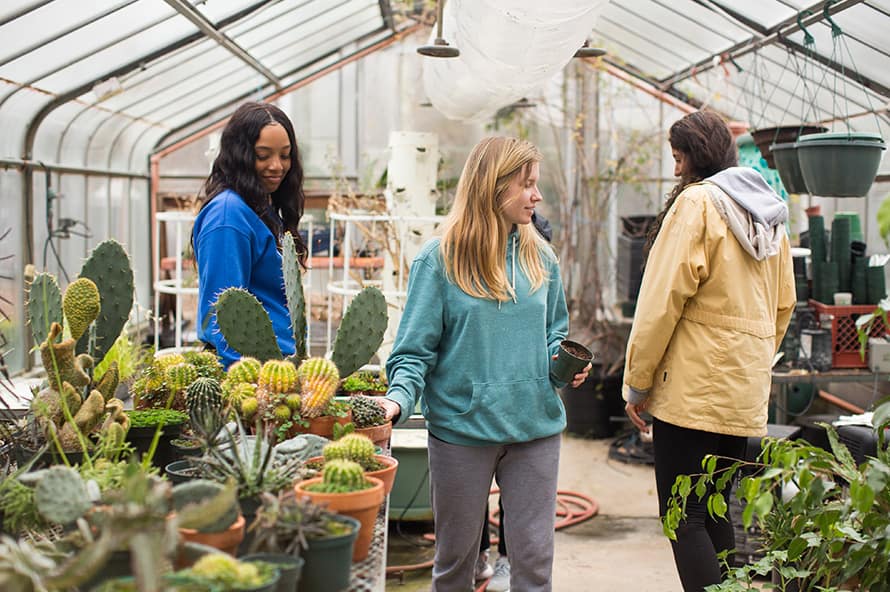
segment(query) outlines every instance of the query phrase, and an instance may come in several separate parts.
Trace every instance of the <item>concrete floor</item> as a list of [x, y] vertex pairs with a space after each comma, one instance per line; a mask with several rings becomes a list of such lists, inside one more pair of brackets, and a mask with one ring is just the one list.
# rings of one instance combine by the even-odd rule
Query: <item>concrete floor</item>
[[[651, 466], [626, 464], [608, 459], [608, 451], [611, 440], [587, 440], [564, 435], [560, 465], [559, 489], [580, 493], [593, 498], [599, 505], [598, 515], [588, 521], [556, 531], [554, 572], [554, 590], [558, 592], [589, 592], [595, 590], [650, 592], [674, 592], [681, 590], [668, 541], [662, 534], [657, 512], [654, 473]], [[431, 525], [402, 523], [402, 536], [391, 526], [389, 536], [388, 566], [416, 563], [432, 558], [432, 547], [421, 548], [408, 543], [425, 544], [420, 535], [431, 529]], [[391, 577], [385, 590], [395, 592], [428, 591], [430, 583], [430, 568], [406, 573], [402, 581]]]

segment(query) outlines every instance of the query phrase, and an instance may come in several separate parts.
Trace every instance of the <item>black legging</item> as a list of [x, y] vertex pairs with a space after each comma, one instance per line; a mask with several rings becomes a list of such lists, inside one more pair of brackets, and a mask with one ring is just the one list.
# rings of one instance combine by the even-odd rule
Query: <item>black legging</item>
[[[694, 492], [689, 495], [686, 508], [687, 518], [676, 531], [677, 540], [671, 542], [676, 565], [685, 592], [702, 592], [707, 585], [720, 583], [725, 575], [717, 556], [719, 552], [736, 548], [732, 523], [727, 519], [710, 519], [707, 509], [707, 498], [714, 490], [712, 486], [700, 502]], [[653, 426], [653, 433], [655, 453], [655, 469], [660, 515], [664, 517], [671, 494], [671, 488], [677, 476], [702, 473], [701, 460], [708, 453], [736, 459], [745, 458], [746, 437], [724, 435], [680, 427], [655, 418]], [[723, 493], [729, 504], [729, 483]], [[718, 463], [719, 468], [729, 463]]]
[[[500, 497], [498, 497], [499, 514], [498, 527], [498, 552], [501, 557], [507, 557], [506, 539], [504, 533], [504, 509]], [[483, 525], [483, 529], [480, 547], [480, 552], [488, 550], [490, 547], [489, 522], [489, 506], [486, 502], [485, 513], [485, 520]]]

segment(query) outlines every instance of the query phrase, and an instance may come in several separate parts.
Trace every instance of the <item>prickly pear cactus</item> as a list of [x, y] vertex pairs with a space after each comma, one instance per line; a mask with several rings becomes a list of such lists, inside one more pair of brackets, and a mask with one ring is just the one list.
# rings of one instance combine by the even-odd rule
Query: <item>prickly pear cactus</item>
[[339, 375], [336, 365], [330, 360], [314, 357], [304, 361], [297, 370], [299, 381], [302, 401], [301, 410], [301, 415], [306, 418], [318, 417], [326, 408], [335, 394], [339, 380]]
[[260, 361], [255, 358], [249, 357], [242, 357], [241, 359], [233, 363], [229, 368], [226, 374], [226, 379], [233, 384], [251, 383], [256, 384], [258, 381], [259, 373], [262, 365]]
[[120, 375], [117, 361], [112, 361], [100, 380], [94, 387], [97, 390], [101, 393], [106, 400], [110, 399], [114, 394], [119, 384], [119, 377]]
[[34, 278], [29, 289], [27, 307], [28, 318], [35, 344], [40, 344], [46, 341], [53, 323], [63, 325], [62, 296], [56, 280], [52, 275], [45, 273], [39, 273]]
[[374, 459], [375, 449], [374, 443], [364, 435], [352, 433], [346, 435], [341, 438], [326, 445], [323, 449], [323, 454], [326, 463], [331, 460], [338, 459], [344, 459], [359, 463], [363, 467], [369, 466]]
[[[100, 295], [100, 310], [95, 322], [95, 343], [92, 351], [88, 352], [96, 361], [100, 362], [119, 336], [128, 318], [133, 305], [134, 291], [134, 277], [129, 257], [121, 244], [111, 238], [99, 244], [93, 251], [81, 269], [80, 277], [92, 280], [97, 287]], [[88, 344], [88, 337], [85, 333], [77, 342], [77, 353], [87, 352]]]
[[89, 355], [83, 354], [75, 356], [75, 341], [71, 339], [64, 340], [60, 343], [56, 343], [56, 339], [62, 334], [62, 326], [54, 322], [47, 337], [40, 347], [41, 358], [45, 370], [50, 378], [51, 384], [56, 390], [61, 391], [61, 385], [66, 381], [76, 388], [83, 387], [90, 383], [90, 378], [84, 370], [92, 367], [93, 361]]
[[239, 288], [228, 288], [220, 294], [214, 306], [219, 327], [229, 347], [245, 356], [251, 356], [263, 361], [274, 359], [281, 360], [283, 356], [277, 342], [271, 320], [259, 301], [246, 290]]
[[191, 364], [185, 363], [180, 363], [167, 368], [165, 372], [165, 384], [170, 391], [175, 392], [179, 392], [185, 389], [198, 378], [198, 371]]
[[342, 319], [333, 345], [332, 358], [338, 369], [341, 376], [348, 376], [370, 361], [382, 342], [388, 322], [387, 304], [381, 291], [373, 287], [365, 287], [351, 302]]
[[263, 364], [259, 374], [258, 383], [259, 388], [271, 393], [285, 393], [295, 391], [297, 383], [297, 369], [292, 363], [282, 360], [269, 360]]
[[371, 397], [358, 395], [349, 398], [349, 402], [352, 408], [352, 412], [353, 422], [357, 428], [365, 428], [384, 424], [386, 422], [384, 409]]
[[51, 388], [42, 389], [31, 401], [30, 409], [42, 426], [46, 428], [46, 422], [51, 422], [57, 426], [62, 424], [65, 420], [63, 405], [67, 405], [69, 413], [73, 417], [78, 411], [83, 402], [80, 394], [69, 383], [64, 382], [61, 393]]
[[34, 499], [40, 514], [51, 522], [61, 524], [69, 524], [81, 517], [91, 507], [91, 503], [85, 482], [77, 471], [68, 467], [60, 466], [54, 466], [49, 468], [37, 484], [34, 493]]
[[372, 487], [371, 483], [366, 480], [363, 469], [358, 463], [343, 459], [335, 459], [325, 462], [322, 476], [323, 480], [313, 488], [317, 491], [328, 493], [347, 493]]
[[307, 358], [306, 345], [306, 334], [307, 330], [305, 304], [302, 282], [302, 275], [292, 234], [286, 231], [282, 240], [282, 266], [287, 304], [290, 316], [295, 343], [295, 352], [294, 356], [298, 361]]
[[63, 308], [64, 316], [68, 323], [71, 336], [74, 340], [79, 340], [92, 322], [96, 320], [100, 312], [100, 295], [96, 284], [88, 278], [81, 277], [68, 285], [63, 296]]

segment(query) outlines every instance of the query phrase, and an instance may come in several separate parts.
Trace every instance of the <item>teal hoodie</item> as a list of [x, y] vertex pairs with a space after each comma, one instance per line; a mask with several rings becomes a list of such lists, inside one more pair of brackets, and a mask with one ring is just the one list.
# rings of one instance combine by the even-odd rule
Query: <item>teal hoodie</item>
[[387, 397], [397, 402], [402, 410], [399, 423], [407, 421], [419, 397], [428, 429], [435, 437], [452, 444], [476, 446], [530, 441], [559, 433], [565, 428], [565, 410], [555, 389], [565, 385], [549, 378], [552, 358], [568, 331], [568, 314], [558, 265], [552, 253], [542, 255], [548, 274], [544, 284], [535, 293], [530, 293], [531, 284], [515, 257], [518, 250], [518, 237], [515, 231], [509, 235], [505, 270], [515, 289], [516, 299], [502, 303], [469, 296], [447, 278], [437, 238], [428, 242], [414, 260], [410, 272], [406, 304], [393, 348], [386, 365], [389, 388]]

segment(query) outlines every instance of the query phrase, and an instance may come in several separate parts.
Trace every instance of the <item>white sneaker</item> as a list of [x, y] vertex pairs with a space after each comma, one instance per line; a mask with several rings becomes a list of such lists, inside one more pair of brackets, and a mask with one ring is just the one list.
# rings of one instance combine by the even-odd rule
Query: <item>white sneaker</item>
[[485, 589], [489, 592], [509, 592], [510, 586], [510, 580], [511, 570], [509, 561], [506, 556], [500, 556], [496, 561], [492, 578]]
[[489, 550], [481, 551], [477, 560], [475, 567], [475, 573], [474, 575], [475, 581], [481, 581], [492, 577], [494, 570], [488, 562], [489, 558]]

